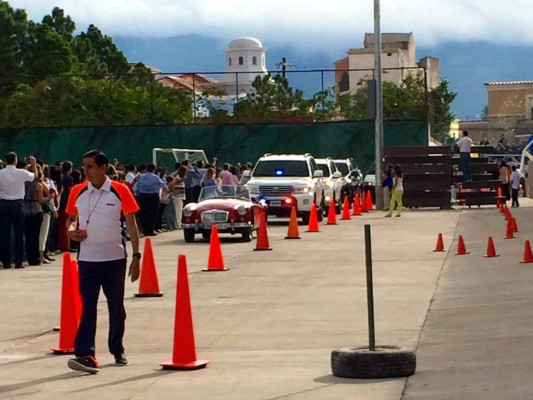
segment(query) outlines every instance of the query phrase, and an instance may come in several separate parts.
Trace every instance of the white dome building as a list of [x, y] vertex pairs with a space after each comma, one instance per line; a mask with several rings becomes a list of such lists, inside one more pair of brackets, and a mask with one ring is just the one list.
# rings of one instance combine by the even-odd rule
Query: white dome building
[[235, 95], [237, 90], [240, 93], [247, 93], [251, 88], [252, 83], [257, 76], [264, 76], [268, 73], [266, 69], [266, 61], [265, 56], [266, 50], [263, 46], [260, 40], [250, 37], [243, 37], [231, 41], [226, 51], [226, 74], [222, 75], [216, 86], [223, 90], [229, 95]]

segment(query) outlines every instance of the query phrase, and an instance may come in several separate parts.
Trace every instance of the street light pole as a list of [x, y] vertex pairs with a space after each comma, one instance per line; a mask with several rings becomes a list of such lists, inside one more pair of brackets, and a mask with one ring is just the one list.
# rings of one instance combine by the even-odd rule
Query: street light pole
[[376, 210], [382, 210], [384, 205], [383, 198], [383, 189], [381, 185], [381, 174], [383, 167], [383, 101], [382, 78], [381, 53], [382, 43], [380, 21], [380, 0], [374, 0], [374, 44], [375, 50], [374, 54], [375, 62], [374, 77], [376, 84], [376, 103], [375, 126], [375, 175], [376, 179], [375, 192], [376, 200], [375, 198]]

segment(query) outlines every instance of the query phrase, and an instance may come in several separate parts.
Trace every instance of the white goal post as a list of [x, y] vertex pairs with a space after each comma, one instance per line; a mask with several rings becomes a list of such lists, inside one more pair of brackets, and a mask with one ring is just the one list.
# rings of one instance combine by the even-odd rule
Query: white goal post
[[175, 164], [184, 160], [188, 160], [192, 163], [193, 162], [203, 161], [205, 164], [209, 162], [203, 150], [195, 149], [167, 148], [153, 148], [152, 153], [152, 161], [154, 165], [165, 167], [169, 171], [173, 171]]

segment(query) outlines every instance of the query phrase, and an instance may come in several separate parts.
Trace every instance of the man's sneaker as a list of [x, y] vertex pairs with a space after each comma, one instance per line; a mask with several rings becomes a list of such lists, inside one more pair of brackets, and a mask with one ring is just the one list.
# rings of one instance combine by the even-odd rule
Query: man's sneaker
[[97, 360], [91, 356], [85, 356], [81, 357], [77, 357], [73, 359], [68, 360], [67, 366], [74, 370], [94, 374], [99, 372]]
[[124, 366], [128, 365], [128, 361], [124, 353], [120, 353], [122, 354], [116, 354], [114, 355], [115, 361], [115, 365], [120, 366]]

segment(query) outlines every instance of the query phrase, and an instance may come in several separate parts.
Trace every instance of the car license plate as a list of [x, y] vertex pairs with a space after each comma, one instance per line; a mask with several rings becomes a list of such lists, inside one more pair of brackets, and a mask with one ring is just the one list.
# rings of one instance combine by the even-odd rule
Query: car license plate
[[280, 207], [281, 205], [281, 201], [270, 201], [270, 206], [275, 207]]

